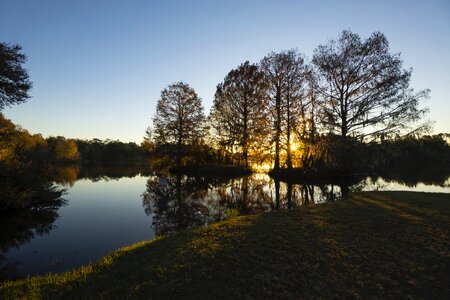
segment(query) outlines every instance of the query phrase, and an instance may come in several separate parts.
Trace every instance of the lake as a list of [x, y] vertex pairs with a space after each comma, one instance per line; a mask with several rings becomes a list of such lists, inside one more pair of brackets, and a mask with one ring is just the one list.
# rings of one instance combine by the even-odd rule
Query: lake
[[142, 170], [100, 169], [77, 169], [62, 170], [57, 184], [66, 190], [64, 204], [49, 211], [41, 210], [10, 216], [0, 221], [0, 280], [22, 278], [28, 276], [68, 270], [96, 260], [116, 249], [136, 242], [152, 238], [156, 235], [168, 234], [191, 228], [204, 226], [237, 215], [254, 214], [276, 209], [294, 208], [303, 205], [318, 205], [325, 202], [338, 201], [349, 191], [380, 190], [407, 190], [433, 192], [450, 192], [450, 178], [435, 180], [417, 181], [367, 177], [350, 184], [288, 184], [271, 179], [267, 174], [258, 174], [237, 178], [211, 178], [180, 176], [158, 176], [147, 174]]

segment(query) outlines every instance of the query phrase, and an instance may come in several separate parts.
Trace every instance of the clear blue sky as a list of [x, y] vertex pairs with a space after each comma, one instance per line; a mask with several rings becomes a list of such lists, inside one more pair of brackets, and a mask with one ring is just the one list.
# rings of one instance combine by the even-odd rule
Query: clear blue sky
[[310, 58], [316, 46], [338, 36], [343, 29], [350, 29], [365, 39], [374, 31], [382, 31], [390, 42], [392, 52], [401, 52], [405, 68], [413, 67], [412, 88], [417, 89], [431, 88], [431, 97], [427, 104], [431, 111], [429, 118], [436, 121], [434, 132], [450, 132], [450, 1], [415, 1], [411, 0], [381, 1], [185, 1], [130, 1], [94, 0], [88, 1], [0, 0], [0, 41], [21, 44], [29, 60], [27, 65], [34, 87], [31, 93], [32, 97], [27, 103], [3, 110], [5, 115], [31, 132], [69, 137], [111, 139], [141, 142], [146, 128], [150, 125], [160, 91], [170, 83], [182, 80], [193, 86], [203, 100], [205, 111], [209, 112], [216, 86], [230, 70], [246, 60], [257, 63], [267, 52], [295, 48]]

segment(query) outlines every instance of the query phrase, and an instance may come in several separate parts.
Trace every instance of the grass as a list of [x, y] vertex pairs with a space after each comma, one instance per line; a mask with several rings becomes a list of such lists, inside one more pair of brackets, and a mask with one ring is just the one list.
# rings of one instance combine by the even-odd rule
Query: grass
[[195, 299], [346, 298], [414, 298], [449, 299], [450, 292], [450, 194], [401, 192], [365, 192], [351, 195], [348, 199], [334, 203], [304, 207], [288, 211], [276, 211], [255, 216], [238, 217], [200, 229], [189, 231], [136, 244], [118, 251], [96, 263], [64, 274], [30, 278], [26, 280], [4, 283], [0, 287], [0, 298], [125, 299], [143, 298], [148, 299]]

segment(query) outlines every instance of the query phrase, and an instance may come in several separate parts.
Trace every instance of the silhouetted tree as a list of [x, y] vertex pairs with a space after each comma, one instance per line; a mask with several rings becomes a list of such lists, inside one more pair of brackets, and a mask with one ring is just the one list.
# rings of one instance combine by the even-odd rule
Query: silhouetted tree
[[27, 59], [25, 54], [21, 53], [21, 46], [16, 44], [12, 45], [0, 42], [0, 112], [6, 106], [10, 106], [15, 104], [19, 104], [26, 101], [30, 97], [28, 93], [32, 86], [29, 76], [26, 69], [23, 66]]
[[154, 137], [156, 142], [160, 144], [176, 144], [177, 148], [176, 159], [177, 166], [181, 166], [182, 152], [183, 145], [196, 143], [204, 134], [204, 129], [203, 125], [204, 121], [203, 107], [200, 99], [194, 89], [187, 84], [182, 82], [178, 82], [170, 85], [161, 92], [161, 96], [157, 104], [156, 113], [153, 119]]
[[225, 78], [223, 82], [218, 85], [210, 118], [218, 136], [219, 144], [224, 146], [232, 150], [235, 146], [239, 147], [243, 157], [245, 167], [249, 167], [248, 157], [250, 148], [256, 149], [261, 147], [260, 137], [265, 135], [267, 116], [267, 108], [265, 96], [266, 85], [264, 79], [264, 74], [258, 70], [257, 66], [246, 61], [236, 69], [231, 70]]
[[295, 132], [296, 136], [300, 142], [300, 147], [299, 147], [301, 167], [304, 168], [310, 168], [314, 158], [314, 149], [319, 137], [318, 135], [318, 131], [321, 126], [320, 118], [318, 120], [319, 113], [318, 113], [321, 106], [318, 98], [317, 99], [313, 84], [314, 80], [314, 74], [308, 66], [305, 71], [306, 87], [306, 93], [305, 93], [307, 104], [302, 106], [299, 126], [295, 127]]
[[411, 122], [419, 119], [425, 111], [419, 108], [419, 101], [428, 96], [429, 91], [425, 90], [415, 93], [408, 87], [412, 71], [402, 69], [402, 61], [399, 54], [390, 54], [387, 38], [381, 32], [376, 32], [363, 42], [358, 35], [347, 30], [342, 32], [337, 40], [332, 40], [325, 45], [321, 45], [315, 49], [312, 62], [316, 69], [316, 80], [314, 86], [316, 93], [321, 95], [323, 102], [324, 123], [329, 129], [345, 138], [350, 134], [355, 137], [376, 136], [397, 132]]
[[304, 60], [295, 50], [289, 50], [291, 51], [282, 52], [283, 58], [283, 64], [286, 72], [285, 79], [285, 90], [284, 94], [285, 100], [285, 120], [283, 128], [286, 138], [285, 142], [286, 154], [286, 163], [288, 169], [292, 169], [293, 164], [292, 161], [292, 134], [300, 123], [306, 121], [305, 110], [306, 102], [307, 100], [304, 95], [305, 71]]
[[[268, 91], [274, 126], [273, 142], [275, 143], [275, 149], [274, 170], [277, 171], [280, 167], [280, 154], [283, 143], [286, 150], [288, 169], [292, 168], [292, 157], [291, 153], [292, 133], [300, 120], [302, 110], [304, 110], [303, 96], [303, 87], [305, 75], [304, 61], [300, 54], [295, 50], [290, 50], [277, 53], [273, 52], [263, 58], [260, 63], [261, 68], [269, 85]], [[285, 137], [285, 142], [282, 141], [283, 133]]]

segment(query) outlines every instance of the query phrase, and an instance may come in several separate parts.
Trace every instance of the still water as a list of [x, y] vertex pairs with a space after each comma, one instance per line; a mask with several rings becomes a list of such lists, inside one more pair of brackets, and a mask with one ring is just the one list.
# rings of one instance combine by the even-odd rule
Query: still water
[[430, 180], [425, 183], [383, 179], [367, 177], [351, 184], [334, 185], [290, 184], [275, 181], [265, 174], [258, 174], [237, 178], [211, 178], [179, 176], [162, 177], [136, 172], [122, 172], [116, 171], [105, 174], [99, 173], [76, 176], [70, 175], [58, 180], [58, 184], [67, 190], [64, 204], [49, 211], [39, 210], [9, 217], [0, 221], [0, 280], [20, 278], [33, 275], [65, 271], [96, 260], [118, 248], [159, 235], [207, 225], [236, 215], [253, 214], [275, 209], [292, 208], [304, 205], [312, 205], [341, 199], [343, 194], [349, 191], [374, 190], [408, 190], [432, 192], [450, 192], [450, 179]]

